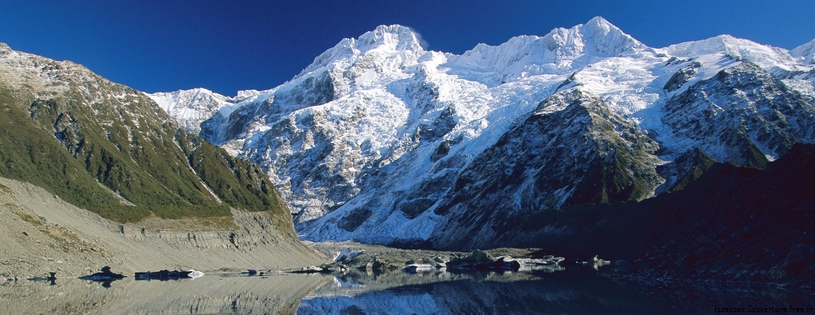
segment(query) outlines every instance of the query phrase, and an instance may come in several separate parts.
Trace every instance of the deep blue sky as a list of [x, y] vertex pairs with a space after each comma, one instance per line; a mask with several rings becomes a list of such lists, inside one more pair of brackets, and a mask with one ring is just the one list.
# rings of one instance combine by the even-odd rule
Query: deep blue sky
[[315, 1], [207, 0], [189, 1], [147, 0], [129, 1], [107, 0], [0, 0], [0, 40], [15, 49], [59, 60], [69, 60], [82, 64], [113, 81], [144, 91], [151, 92], [204, 87], [229, 96], [242, 89], [268, 89], [285, 82], [303, 69], [318, 55], [346, 37], [356, 37], [382, 24], [402, 24], [417, 30], [429, 44], [429, 49], [457, 53], [461, 53], [481, 42], [497, 46], [517, 34], [544, 35], [556, 27], [572, 27], [599, 15], [647, 45], [655, 47], [727, 34], [765, 44], [791, 49], [815, 38], [815, 0], [654, 1], [592, 1], [588, 0], [536, 1], [448, 1], [436, 0], [384, 1]]

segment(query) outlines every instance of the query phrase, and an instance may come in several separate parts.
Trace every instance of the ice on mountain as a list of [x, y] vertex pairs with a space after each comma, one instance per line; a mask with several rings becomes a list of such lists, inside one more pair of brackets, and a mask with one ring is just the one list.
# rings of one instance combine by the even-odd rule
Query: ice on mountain
[[723, 54], [733, 59], [745, 60], [757, 64], [763, 68], [769, 70], [776, 68], [789, 71], [801, 69], [799, 65], [785, 49], [760, 44], [744, 39], [737, 38], [730, 35], [719, 35], [719, 36], [697, 41], [693, 41], [676, 44], [664, 48], [665, 52], [670, 55], [680, 57], [698, 57], [713, 54]]
[[[655, 49], [646, 46], [599, 16], [582, 25], [556, 29], [543, 36], [521, 35], [496, 46], [481, 44], [460, 55], [424, 50], [418, 33], [399, 25], [381, 26], [358, 37], [345, 39], [316, 58], [313, 63], [290, 81], [268, 91], [242, 91], [232, 98], [202, 92], [200, 97], [154, 94], [154, 98], [180, 120], [188, 119], [186, 126], [209, 115], [225, 117], [208, 121], [220, 130], [218, 141], [232, 153], [257, 161], [266, 170], [292, 210], [302, 237], [314, 240], [356, 240], [375, 243], [424, 241], [434, 237], [450, 215], [435, 212], [466, 168], [531, 115], [551, 115], [567, 108], [536, 108], [553, 94], [576, 89], [585, 96], [602, 101], [605, 110], [588, 114], [585, 119], [611, 119], [617, 128], [605, 135], [596, 131], [602, 154], [613, 154], [604, 136], [614, 137], [634, 151], [633, 139], [648, 147], [646, 136], [659, 141], [660, 157], [668, 161], [694, 147], [703, 146], [706, 153], [726, 161], [730, 153], [722, 143], [702, 143], [701, 136], [676, 132], [675, 123], [687, 121], [704, 110], [691, 108], [686, 112], [666, 112], [666, 107], [692, 88], [726, 70], [749, 63], [759, 67], [752, 72], [791, 73], [798, 76], [784, 80], [788, 88], [812, 96], [811, 66], [813, 41], [790, 52], [727, 35]], [[538, 203], [561, 207], [577, 190], [576, 186], [561, 185], [539, 194], [530, 193], [535, 181], [525, 176], [541, 170], [531, 169], [519, 174], [525, 181], [509, 198], [517, 204]], [[727, 115], [730, 107], [704, 103], [690, 103], [710, 109], [710, 114]], [[565, 152], [566, 160], [580, 160], [595, 151]], [[560, 134], [577, 130], [533, 131], [526, 134]], [[759, 149], [773, 158], [777, 153], [769, 145]], [[666, 162], [654, 157], [647, 160], [649, 167]], [[510, 148], [512, 155], [526, 153]], [[546, 128], [577, 128], [552, 125]], [[540, 152], [528, 158], [539, 158]], [[649, 177], [651, 183], [661, 182]]]

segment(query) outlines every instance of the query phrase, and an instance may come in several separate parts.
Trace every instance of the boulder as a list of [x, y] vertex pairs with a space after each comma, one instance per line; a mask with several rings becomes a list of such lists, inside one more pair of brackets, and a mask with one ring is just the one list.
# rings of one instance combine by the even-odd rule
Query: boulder
[[476, 249], [467, 257], [466, 256], [463, 260], [471, 262], [484, 263], [488, 263], [496, 261], [496, 259], [492, 256], [484, 251]]

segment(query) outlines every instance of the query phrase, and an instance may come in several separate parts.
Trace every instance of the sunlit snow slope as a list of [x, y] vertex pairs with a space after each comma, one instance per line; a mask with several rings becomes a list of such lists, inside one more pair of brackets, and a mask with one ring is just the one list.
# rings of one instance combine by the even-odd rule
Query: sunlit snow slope
[[791, 52], [726, 35], [662, 48], [649, 48], [599, 16], [569, 29], [558, 28], [543, 36], [518, 36], [497, 47], [481, 44], [461, 55], [424, 50], [413, 30], [399, 25], [381, 26], [355, 39], [345, 39], [316, 58], [312, 64], [291, 80], [268, 91], [251, 91], [230, 99], [202, 89], [155, 94], [151, 97], [192, 131], [236, 154], [261, 164], [291, 206], [300, 236], [310, 240], [355, 240], [374, 243], [424, 244], [441, 248], [452, 244], [483, 245], [502, 230], [496, 226], [506, 215], [534, 211], [546, 211], [580, 204], [644, 199], [669, 189], [694, 166], [694, 162], [672, 163], [698, 148], [717, 160], [759, 167], [785, 153], [794, 142], [815, 142], [812, 41]]

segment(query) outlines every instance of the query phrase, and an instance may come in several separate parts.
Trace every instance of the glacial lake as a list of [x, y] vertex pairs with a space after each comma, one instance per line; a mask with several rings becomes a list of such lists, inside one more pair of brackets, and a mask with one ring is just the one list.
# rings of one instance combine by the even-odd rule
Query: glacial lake
[[[248, 276], [237, 273], [223, 273], [211, 272], [198, 279], [169, 281], [136, 281], [131, 277], [105, 284], [77, 279], [58, 279], [54, 282], [21, 280], [0, 284], [0, 310], [5, 314], [716, 314], [716, 307], [768, 308], [801, 307], [805, 313], [814, 314], [815, 296], [812, 292], [779, 288], [729, 287], [702, 285], [633, 282], [599, 277], [590, 269], [571, 269], [553, 272], [540, 271], [507, 273], [484, 272], [459, 274], [436, 271], [413, 274], [398, 271], [376, 274], [355, 270], [343, 276], [316, 274], [307, 275], [274, 273], [262, 276]], [[756, 313], [745, 311], [734, 314]]]

